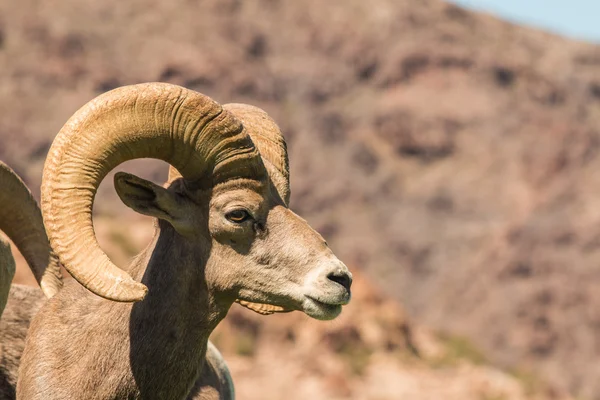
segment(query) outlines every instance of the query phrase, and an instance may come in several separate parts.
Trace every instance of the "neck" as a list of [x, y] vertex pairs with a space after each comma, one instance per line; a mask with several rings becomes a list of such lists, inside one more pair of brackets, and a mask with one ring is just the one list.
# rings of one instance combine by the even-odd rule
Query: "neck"
[[201, 249], [184, 239], [167, 223], [159, 222], [159, 228], [152, 243], [135, 261], [131, 271], [133, 276], [148, 286], [149, 292], [146, 298], [133, 306], [131, 314], [130, 331], [130, 356], [132, 372], [142, 395], [149, 394], [151, 398], [178, 398], [179, 392], [187, 393], [200, 374], [206, 352], [208, 338], [214, 328], [225, 316], [231, 303], [217, 301], [209, 289], [204, 276], [204, 267], [210, 251], [210, 241]]

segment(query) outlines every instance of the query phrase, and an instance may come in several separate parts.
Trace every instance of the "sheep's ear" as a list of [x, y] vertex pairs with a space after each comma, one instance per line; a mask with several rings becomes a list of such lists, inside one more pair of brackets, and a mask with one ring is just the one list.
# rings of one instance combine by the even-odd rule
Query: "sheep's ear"
[[181, 213], [182, 206], [175, 197], [173, 193], [162, 187], [153, 183], [130, 174], [122, 172], [118, 172], [114, 177], [114, 185], [118, 195], [125, 205], [137, 212], [168, 221], [176, 228], [181, 222], [178, 217]]

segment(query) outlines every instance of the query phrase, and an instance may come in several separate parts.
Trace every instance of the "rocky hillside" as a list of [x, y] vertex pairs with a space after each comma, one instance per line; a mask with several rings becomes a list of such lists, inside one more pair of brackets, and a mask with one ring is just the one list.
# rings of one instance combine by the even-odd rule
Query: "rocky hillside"
[[[280, 314], [265, 317], [235, 305], [211, 337], [226, 359], [235, 383], [237, 398], [244, 400], [303, 400], [309, 398], [315, 400], [440, 400], [575, 400], [529, 372], [520, 370], [502, 371], [492, 365], [483, 353], [467, 338], [445, 334], [435, 334], [409, 318], [403, 308], [369, 280], [360, 269], [354, 268], [353, 299], [338, 319], [330, 322], [315, 321], [300, 313]], [[113, 260], [122, 265], [147, 244], [153, 232], [152, 221], [148, 218], [130, 215], [124, 225], [123, 218], [97, 217], [96, 230], [101, 244]], [[33, 276], [28, 272], [24, 260], [17, 253], [18, 282], [34, 284]]]
[[[222, 102], [247, 102], [265, 108], [281, 125], [288, 139], [292, 172], [292, 205], [326, 236], [336, 252], [350, 265], [359, 265], [391, 295], [402, 302], [414, 319], [436, 329], [467, 338], [495, 363], [517, 370], [531, 371], [584, 399], [600, 399], [598, 328], [600, 293], [593, 289], [600, 278], [600, 178], [600, 48], [513, 25], [436, 0], [308, 1], [303, 2], [218, 0], [190, 1], [65, 1], [53, 4], [36, 0], [2, 1], [0, 8], [0, 157], [18, 170], [34, 186], [38, 186], [44, 157], [54, 135], [77, 108], [99, 93], [124, 84], [158, 80], [177, 83], [209, 95]], [[164, 167], [151, 162], [137, 162], [129, 169], [146, 177], [164, 179]], [[96, 209], [112, 215], [123, 212], [107, 184]]]
[[404, 399], [423, 400], [469, 400], [498, 399], [513, 400], [570, 399], [544, 384], [536, 377], [517, 371], [509, 374], [491, 366], [482, 354], [466, 338], [451, 336], [436, 337], [410, 320], [396, 302], [381, 295], [380, 290], [364, 279], [361, 274], [356, 274], [355, 289], [356, 296], [339, 319], [331, 323], [314, 321], [299, 313], [262, 317], [236, 306], [213, 335], [212, 339], [224, 354], [232, 373], [239, 398], [246, 400], [299, 400], [308, 398], [318, 400], [393, 400]]

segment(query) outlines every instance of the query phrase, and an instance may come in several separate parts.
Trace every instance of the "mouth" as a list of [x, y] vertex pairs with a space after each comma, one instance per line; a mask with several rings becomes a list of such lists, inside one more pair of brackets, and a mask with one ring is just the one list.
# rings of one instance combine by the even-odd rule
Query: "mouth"
[[310, 317], [319, 320], [331, 320], [339, 316], [342, 310], [342, 304], [338, 303], [333, 303], [321, 301], [309, 296], [305, 296], [299, 308], [289, 308], [271, 304], [250, 302], [242, 299], [237, 299], [236, 302], [244, 307], [262, 315], [270, 315], [276, 313], [284, 313], [294, 311], [295, 309], [300, 310]]
[[331, 320], [337, 317], [341, 313], [342, 309], [342, 304], [336, 303], [330, 303], [321, 301], [309, 296], [305, 296], [302, 306], [303, 311], [309, 316], [316, 319], [321, 320]]
[[319, 290], [301, 290], [283, 295], [276, 296], [272, 294], [253, 292], [239, 293], [236, 302], [246, 308], [262, 315], [269, 315], [277, 313], [285, 313], [297, 310], [301, 311], [310, 317], [319, 320], [332, 320], [339, 316], [342, 310], [342, 306], [346, 305], [350, 302], [351, 296], [349, 290], [343, 293]]

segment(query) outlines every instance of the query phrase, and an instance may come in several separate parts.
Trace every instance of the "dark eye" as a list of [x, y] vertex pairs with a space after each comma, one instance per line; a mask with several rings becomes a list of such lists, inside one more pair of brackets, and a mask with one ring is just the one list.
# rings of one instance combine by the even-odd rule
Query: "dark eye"
[[241, 223], [249, 219], [250, 219], [250, 217], [249, 213], [245, 210], [241, 209], [237, 210], [234, 210], [230, 212], [229, 212], [225, 215], [228, 220], [235, 223]]

